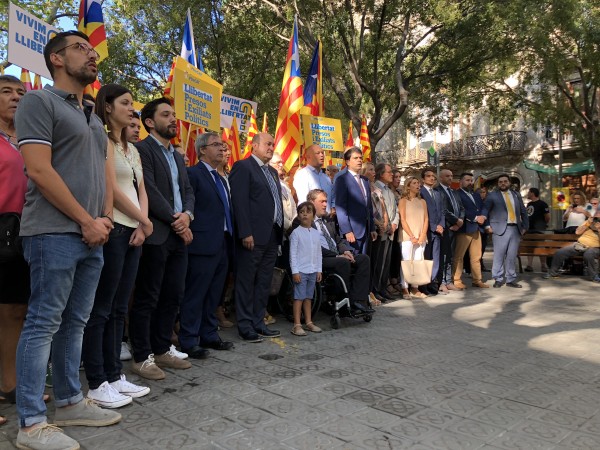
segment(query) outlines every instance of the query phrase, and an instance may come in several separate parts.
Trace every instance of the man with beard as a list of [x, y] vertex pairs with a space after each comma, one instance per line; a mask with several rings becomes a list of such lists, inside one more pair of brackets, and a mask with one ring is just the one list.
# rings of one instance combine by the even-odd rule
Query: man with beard
[[30, 92], [21, 99], [15, 118], [18, 142], [29, 177], [20, 230], [31, 275], [31, 293], [26, 320], [17, 349], [17, 382], [16, 397], [20, 428], [17, 438], [17, 447], [33, 449], [62, 448], [79, 448], [79, 444], [56, 427], [48, 424], [43, 396], [47, 363], [52, 349], [55, 414], [54, 425], [108, 426], [121, 420], [121, 414], [101, 408], [83, 397], [79, 377], [79, 366], [84, 328], [90, 314], [103, 263], [102, 245], [107, 241], [112, 227], [112, 152], [108, 151], [108, 139], [102, 123], [83, 100], [84, 87], [96, 79], [98, 54], [89, 43], [87, 36], [78, 31], [57, 33], [44, 48], [44, 59], [54, 81], [54, 86]]
[[161, 368], [184, 369], [192, 367], [189, 362], [177, 357], [171, 348], [171, 337], [180, 303], [184, 295], [187, 260], [186, 246], [192, 242], [193, 236], [189, 226], [193, 218], [194, 194], [187, 175], [183, 158], [169, 142], [176, 134], [176, 120], [173, 108], [167, 98], [159, 98], [146, 104], [141, 113], [142, 124], [149, 133], [148, 137], [135, 145], [140, 153], [149, 204], [149, 217], [154, 226], [154, 233], [144, 241], [137, 277], [134, 299], [130, 312], [129, 330], [133, 354], [132, 372], [148, 379], [156, 380], [166, 378]]

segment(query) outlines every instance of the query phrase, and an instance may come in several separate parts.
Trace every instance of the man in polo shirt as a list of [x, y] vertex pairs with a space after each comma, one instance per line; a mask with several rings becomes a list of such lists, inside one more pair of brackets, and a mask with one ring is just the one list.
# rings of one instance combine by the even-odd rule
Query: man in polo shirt
[[[305, 154], [307, 161], [307, 166], [297, 171], [294, 177], [293, 186], [296, 192], [298, 203], [306, 201], [308, 193], [314, 189], [322, 189], [330, 198], [332, 189], [332, 181], [321, 169], [324, 163], [325, 155], [323, 150], [317, 145], [313, 144], [307, 148]], [[329, 213], [332, 205], [328, 202], [327, 212]]]
[[112, 189], [107, 174], [112, 164], [112, 158], [107, 159], [107, 136], [101, 121], [83, 101], [84, 87], [96, 79], [98, 55], [89, 43], [86, 35], [73, 31], [56, 34], [45, 47], [44, 57], [55, 86], [28, 93], [21, 101], [15, 119], [19, 146], [23, 156], [29, 179], [21, 226], [25, 256], [31, 271], [31, 293], [28, 312], [17, 350], [17, 407], [20, 428], [17, 438], [17, 447], [33, 449], [62, 448], [80, 448], [77, 442], [46, 423], [46, 408], [43, 398], [47, 362], [52, 352], [55, 413], [54, 424], [61, 426], [73, 425], [104, 426], [118, 422], [122, 416], [116, 412], [102, 409], [83, 397], [79, 377], [79, 369], [83, 332], [91, 310], [103, 263], [102, 245], [107, 241], [112, 225]]
[[149, 206], [149, 217], [154, 227], [154, 232], [144, 243], [137, 276], [134, 299], [130, 312], [129, 329], [134, 361], [131, 368], [132, 372], [147, 379], [155, 380], [164, 379], [165, 375], [161, 368], [186, 369], [192, 367], [189, 362], [179, 358], [177, 353], [171, 347], [171, 337], [180, 303], [184, 296], [187, 261], [186, 246], [192, 242], [193, 236], [189, 226], [194, 217], [193, 213], [195, 197], [189, 181], [182, 155], [175, 151], [170, 141], [176, 134], [176, 120], [174, 111], [169, 101], [163, 97], [147, 103], [141, 111], [142, 124], [150, 136], [136, 144], [142, 163]]

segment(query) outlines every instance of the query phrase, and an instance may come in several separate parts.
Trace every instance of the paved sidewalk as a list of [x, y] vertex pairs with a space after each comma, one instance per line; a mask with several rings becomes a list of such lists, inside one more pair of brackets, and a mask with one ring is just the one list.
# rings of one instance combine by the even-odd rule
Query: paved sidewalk
[[[371, 323], [343, 318], [340, 330], [330, 330], [329, 318], [321, 313], [316, 321], [325, 331], [302, 338], [290, 335], [291, 324], [278, 317], [278, 323], [271, 327], [282, 330], [282, 337], [259, 344], [241, 343], [233, 330], [222, 332], [223, 338], [235, 341], [235, 350], [227, 352], [212, 351], [209, 360], [193, 362], [193, 369], [168, 373], [166, 381], [151, 382], [151, 394], [122, 409], [123, 421], [116, 426], [104, 428], [68, 427], [64, 430], [86, 449], [474, 449], [600, 449], [600, 285], [575, 277], [546, 281], [534, 273], [523, 277], [524, 289], [473, 289], [413, 302], [401, 300], [379, 307]], [[0, 450], [13, 448], [17, 430], [14, 406], [0, 405], [0, 413], [8, 416], [9, 422], [0, 428]]]

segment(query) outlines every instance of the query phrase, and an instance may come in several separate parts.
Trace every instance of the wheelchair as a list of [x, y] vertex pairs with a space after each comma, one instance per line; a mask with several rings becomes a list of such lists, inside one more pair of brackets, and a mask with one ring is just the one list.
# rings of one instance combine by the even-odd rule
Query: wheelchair
[[[341, 276], [333, 272], [324, 271], [322, 282], [316, 284], [315, 292], [313, 296], [312, 307], [312, 313], [313, 319], [319, 310], [322, 310], [331, 316], [330, 320], [330, 324], [333, 329], [338, 329], [341, 323], [341, 319], [346, 317], [356, 319], [362, 318], [365, 322], [371, 322], [372, 318], [372, 312], [368, 311], [359, 311], [351, 308], [350, 301], [346, 284]], [[293, 322], [293, 301], [294, 285], [290, 272], [286, 271], [279, 294], [276, 297], [277, 305], [280, 312], [285, 316], [288, 321]]]

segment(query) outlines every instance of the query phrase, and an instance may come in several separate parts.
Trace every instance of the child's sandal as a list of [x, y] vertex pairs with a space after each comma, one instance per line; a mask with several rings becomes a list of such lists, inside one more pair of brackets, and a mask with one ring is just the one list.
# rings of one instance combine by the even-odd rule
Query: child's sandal
[[295, 324], [291, 331], [292, 334], [298, 336], [306, 336], [307, 334], [302, 327], [303, 326], [299, 324]]
[[306, 324], [306, 329], [307, 329], [312, 332], [317, 333], [323, 332], [322, 331], [322, 330], [312, 322], [310, 322]]

